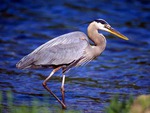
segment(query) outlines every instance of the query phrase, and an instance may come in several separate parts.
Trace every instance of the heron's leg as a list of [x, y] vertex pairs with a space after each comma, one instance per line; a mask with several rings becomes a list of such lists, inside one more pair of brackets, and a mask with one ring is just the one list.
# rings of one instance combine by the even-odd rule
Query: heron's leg
[[55, 68], [50, 74], [44, 81], [43, 83], [43, 87], [51, 94], [55, 97], [62, 106], [62, 108], [66, 109], [66, 105], [53, 93], [50, 89], [49, 87], [48, 89], [47, 82], [55, 72], [61, 68], [62, 67], [57, 67], [59, 68]]
[[65, 91], [64, 87], [65, 79], [65, 75], [63, 73], [62, 78], [62, 82], [61, 89], [62, 97], [62, 101], [65, 105]]

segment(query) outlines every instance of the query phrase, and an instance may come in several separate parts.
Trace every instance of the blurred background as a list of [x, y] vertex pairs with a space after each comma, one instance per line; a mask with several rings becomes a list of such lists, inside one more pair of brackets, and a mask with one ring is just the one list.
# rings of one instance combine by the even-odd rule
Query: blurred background
[[[129, 41], [122, 40], [106, 32], [102, 32], [107, 38], [107, 47], [101, 56], [85, 66], [70, 70], [67, 74], [65, 87], [66, 91], [66, 102], [68, 109], [80, 111], [88, 113], [98, 113], [103, 111], [105, 107], [109, 105], [110, 100], [114, 95], [119, 94], [120, 99], [125, 96], [127, 98], [131, 95], [136, 96], [144, 94], [150, 94], [150, 31], [150, 2], [147, 0], [94, 0], [74, 0], [76, 1], [66, 0], [63, 1], [59, 0], [52, 1], [48, 0], [1, 0], [0, 3], [0, 73], [0, 90], [2, 93], [2, 100], [0, 104], [6, 106], [6, 113], [7, 109], [6, 95], [8, 91], [11, 91], [13, 96], [13, 103], [19, 106], [22, 102], [30, 105], [31, 102], [35, 99], [39, 99], [41, 105], [46, 101], [48, 103], [49, 110], [54, 110], [61, 107], [57, 101], [43, 88], [42, 83], [44, 79], [48, 76], [51, 71], [50, 69], [42, 70], [20, 70], [16, 69], [15, 64], [24, 56], [30, 53], [37, 47], [51, 39], [63, 34], [74, 31], [82, 31], [86, 33], [87, 27], [89, 25], [81, 23], [100, 18], [104, 19], [113, 27], [129, 38]], [[57, 96], [61, 97], [60, 91], [61, 81], [61, 72], [57, 72], [49, 82], [49, 87], [55, 92]]]

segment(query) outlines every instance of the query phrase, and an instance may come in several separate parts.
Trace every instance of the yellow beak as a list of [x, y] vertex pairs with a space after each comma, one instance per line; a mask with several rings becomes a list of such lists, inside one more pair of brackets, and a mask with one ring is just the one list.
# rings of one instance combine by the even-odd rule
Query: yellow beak
[[124, 39], [125, 40], [130, 40], [128, 38], [119, 32], [114, 29], [110, 27], [106, 27], [108, 32], [109, 32], [119, 37], [120, 38]]

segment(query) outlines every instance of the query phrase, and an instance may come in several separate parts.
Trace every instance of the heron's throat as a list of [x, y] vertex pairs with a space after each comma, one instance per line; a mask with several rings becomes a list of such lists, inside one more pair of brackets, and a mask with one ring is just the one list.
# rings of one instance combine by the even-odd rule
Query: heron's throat
[[94, 42], [95, 46], [96, 46], [104, 47], [105, 49], [106, 44], [106, 40], [104, 36], [98, 32], [98, 29], [96, 25], [94, 24], [96, 23], [91, 23], [88, 27], [87, 32], [90, 39], [91, 40]]

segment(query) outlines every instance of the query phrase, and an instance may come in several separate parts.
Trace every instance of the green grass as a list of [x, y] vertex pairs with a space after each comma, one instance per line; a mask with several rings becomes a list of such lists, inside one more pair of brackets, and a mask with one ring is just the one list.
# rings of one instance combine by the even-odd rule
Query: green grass
[[11, 92], [7, 92], [6, 95], [5, 103], [6, 103], [8, 104], [3, 104], [3, 100], [4, 101], [2, 93], [0, 91], [0, 113], [8, 112], [9, 113], [81, 113], [81, 111], [77, 110], [79, 111], [75, 110], [64, 110], [60, 108], [62, 107], [51, 106], [46, 102], [41, 102], [45, 104], [41, 105], [40, 102], [41, 101], [35, 100], [30, 103], [30, 105], [28, 105], [24, 103], [20, 104], [21, 105], [16, 105], [13, 103], [13, 99], [12, 94]]
[[[26, 103], [22, 103], [18, 105], [19, 104], [14, 104], [14, 102], [13, 97], [11, 92], [3, 92], [3, 94], [0, 90], [0, 113], [83, 113], [83, 111], [81, 110], [69, 110], [71, 109], [64, 110], [59, 106], [50, 105], [47, 101], [42, 101], [42, 105], [40, 100], [34, 100], [29, 103], [29, 106], [26, 101]], [[124, 98], [122, 101], [119, 101], [119, 96], [115, 96], [110, 102], [110, 105], [106, 108], [104, 112], [107, 113], [131, 113], [130, 109], [137, 109], [137, 107], [134, 108], [133, 106], [136, 103], [141, 103], [139, 104], [143, 107], [141, 108], [144, 112], [145, 109], [149, 108], [150, 104], [150, 96], [149, 96], [143, 100], [141, 97], [136, 99], [133, 104], [133, 97], [132, 99], [131, 95], [129, 99]], [[136, 113], [135, 111], [134, 113]]]
[[105, 110], [106, 113], [129, 113], [129, 111], [133, 102], [133, 98], [131, 97], [130, 96], [129, 100], [123, 99], [123, 101], [119, 101], [119, 97], [117, 96], [115, 96], [110, 102], [110, 104]]

